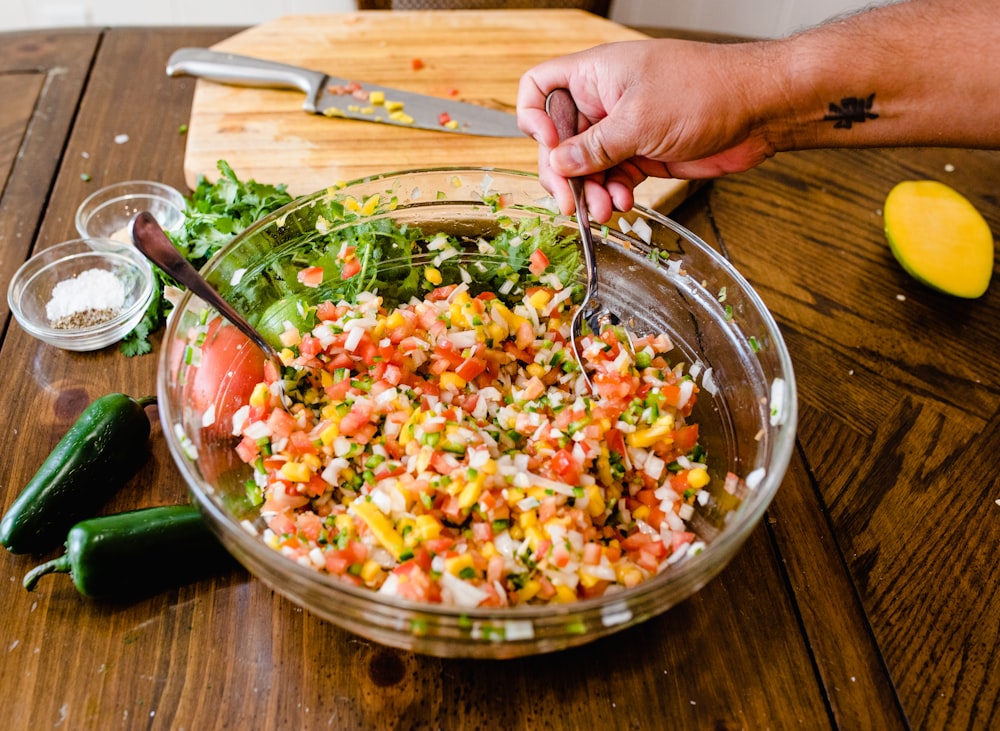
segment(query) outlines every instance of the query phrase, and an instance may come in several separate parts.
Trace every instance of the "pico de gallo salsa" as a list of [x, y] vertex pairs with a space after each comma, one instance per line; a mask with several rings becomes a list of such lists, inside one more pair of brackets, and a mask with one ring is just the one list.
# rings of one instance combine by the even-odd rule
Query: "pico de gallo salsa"
[[[700, 390], [681, 362], [671, 363], [672, 342], [665, 334], [629, 336], [616, 326], [584, 335], [578, 343], [582, 362], [577, 362], [568, 339], [578, 291], [565, 276], [552, 276], [552, 237], [545, 236], [524, 256], [526, 273], [517, 287], [474, 288], [465, 276], [446, 282], [433, 261], [419, 270], [423, 294], [392, 303], [374, 290], [296, 308], [277, 333], [284, 370], [266, 365], [263, 378], [231, 418], [238, 457], [254, 469], [246, 492], [261, 513], [264, 542], [294, 561], [354, 585], [409, 600], [465, 607], [497, 607], [575, 601], [635, 586], [704, 546], [687, 524], [710, 481], [697, 426], [690, 418]], [[315, 287], [332, 274], [311, 263], [296, 276], [302, 286]], [[357, 277], [356, 251], [340, 247], [338, 276]], [[590, 390], [580, 368], [586, 368], [594, 387]]]

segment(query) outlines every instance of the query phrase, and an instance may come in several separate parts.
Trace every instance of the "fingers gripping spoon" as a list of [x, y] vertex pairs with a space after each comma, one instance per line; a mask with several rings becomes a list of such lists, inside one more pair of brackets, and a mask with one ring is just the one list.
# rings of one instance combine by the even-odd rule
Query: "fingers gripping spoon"
[[[598, 335], [607, 327], [620, 325], [622, 319], [600, 302], [595, 247], [584, 192], [584, 180], [580, 176], [567, 179], [574, 198], [576, 215], [584, 256], [587, 281], [584, 299], [574, 315], [571, 326], [571, 342], [574, 353], [589, 388], [593, 391], [593, 385], [580, 353], [578, 341], [583, 334], [583, 322], [587, 323], [592, 333]], [[555, 126], [561, 141], [577, 134], [577, 123], [578, 111], [570, 93], [565, 89], [556, 89], [549, 94], [546, 100], [546, 110]], [[630, 337], [626, 331], [621, 344], [634, 355]]]

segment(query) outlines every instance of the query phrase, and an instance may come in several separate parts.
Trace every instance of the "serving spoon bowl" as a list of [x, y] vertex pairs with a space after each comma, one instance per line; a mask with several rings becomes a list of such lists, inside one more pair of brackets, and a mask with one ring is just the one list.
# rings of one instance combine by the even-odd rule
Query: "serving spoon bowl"
[[[595, 248], [584, 191], [584, 180], [581, 176], [567, 179], [574, 198], [577, 220], [584, 257], [586, 284], [584, 299], [574, 315], [571, 325], [571, 343], [574, 354], [590, 390], [593, 390], [593, 384], [587, 372], [579, 347], [579, 340], [583, 334], [583, 325], [585, 321], [592, 333], [598, 335], [609, 326], [618, 328], [621, 324], [621, 318], [604, 304], [600, 297]], [[560, 142], [577, 134], [578, 109], [569, 91], [561, 88], [550, 92], [546, 100], [546, 111], [555, 125]], [[622, 328], [624, 336], [620, 341], [634, 359], [634, 347], [628, 329]]]

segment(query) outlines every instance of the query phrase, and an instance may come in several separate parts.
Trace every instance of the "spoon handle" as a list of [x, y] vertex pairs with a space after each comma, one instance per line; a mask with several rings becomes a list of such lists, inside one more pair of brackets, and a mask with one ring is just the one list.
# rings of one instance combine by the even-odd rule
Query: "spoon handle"
[[181, 254], [165, 234], [156, 219], [148, 212], [143, 211], [136, 214], [131, 223], [131, 236], [136, 248], [150, 260], [215, 309], [247, 336], [271, 358], [277, 357], [274, 349], [200, 274]]
[[[579, 177], [568, 178], [569, 186], [574, 197], [577, 220], [582, 240], [588, 283], [588, 299], [596, 296], [598, 285], [596, 259], [594, 251], [594, 245], [584, 193], [583, 179]], [[578, 130], [578, 109], [568, 89], [560, 88], [549, 93], [546, 100], [546, 111], [552, 120], [561, 141], [576, 135]]]

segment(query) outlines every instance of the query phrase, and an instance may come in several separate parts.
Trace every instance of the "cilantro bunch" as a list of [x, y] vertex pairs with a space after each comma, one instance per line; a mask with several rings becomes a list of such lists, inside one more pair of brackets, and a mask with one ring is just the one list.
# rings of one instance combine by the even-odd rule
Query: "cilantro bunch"
[[[264, 216], [291, 202], [292, 198], [284, 184], [262, 184], [252, 180], [240, 181], [228, 163], [220, 160], [217, 165], [222, 176], [213, 184], [202, 176], [187, 202], [183, 229], [169, 238], [194, 267], [200, 269], [217, 251], [245, 229]], [[127, 357], [150, 353], [153, 347], [148, 338], [163, 325], [172, 305], [162, 296], [165, 285], [177, 286], [171, 277], [155, 266], [156, 275], [154, 297], [143, 319], [121, 342], [120, 349]]]

